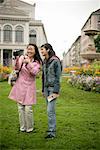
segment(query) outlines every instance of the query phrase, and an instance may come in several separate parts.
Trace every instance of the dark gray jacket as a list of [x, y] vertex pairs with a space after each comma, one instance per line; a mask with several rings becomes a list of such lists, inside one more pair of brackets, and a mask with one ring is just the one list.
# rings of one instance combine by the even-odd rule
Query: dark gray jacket
[[53, 93], [59, 93], [60, 87], [60, 83], [61, 69], [61, 64], [59, 58], [57, 56], [53, 56], [48, 60], [44, 60], [43, 65], [42, 72], [43, 70], [42, 75], [42, 84], [43, 82], [42, 86], [43, 84], [42, 88], [42, 92], [44, 92], [44, 88], [52, 87], [53, 89]]

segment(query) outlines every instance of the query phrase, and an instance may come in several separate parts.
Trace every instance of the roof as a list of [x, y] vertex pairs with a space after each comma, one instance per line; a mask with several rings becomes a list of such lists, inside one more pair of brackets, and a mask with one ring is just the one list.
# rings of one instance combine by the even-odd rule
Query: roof
[[92, 15], [100, 15], [100, 9], [99, 9], [95, 11], [90, 15], [94, 14]]
[[19, 0], [19, 2], [20, 2], [27, 5], [34, 6], [37, 4], [35, 3], [33, 3], [33, 5], [26, 2], [22, 0]]
[[93, 15], [100, 15], [100, 9], [97, 10], [91, 13], [89, 17], [83, 26], [81, 30], [82, 30], [88, 21], [91, 17]]

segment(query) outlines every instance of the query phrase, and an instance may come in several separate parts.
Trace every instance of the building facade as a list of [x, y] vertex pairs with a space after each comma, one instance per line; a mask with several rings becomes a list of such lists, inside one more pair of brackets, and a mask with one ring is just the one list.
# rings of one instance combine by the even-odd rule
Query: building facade
[[[100, 9], [96, 10], [95, 12], [91, 13], [91, 14], [83, 26], [81, 30], [81, 52], [79, 53], [83, 53], [87, 51], [87, 48], [90, 42], [89, 36], [85, 35], [85, 32], [83, 31], [90, 30], [96, 30], [100, 31]], [[81, 64], [84, 64], [86, 60], [81, 57]]]
[[47, 42], [47, 39], [43, 23], [42, 24], [41, 20], [35, 20], [35, 4], [31, 5], [22, 1], [18, 0], [1, 0], [0, 3], [0, 64], [4, 65], [5, 66], [11, 66], [13, 61], [13, 59], [18, 53], [18, 55], [25, 54], [26, 52], [26, 48], [29, 42], [30, 43], [35, 43], [39, 48], [43, 43]]
[[80, 64], [80, 45], [81, 37], [80, 35], [72, 45], [70, 49], [69, 49], [67, 53], [64, 53], [63, 58], [63, 68], [69, 67], [70, 65], [70, 67], [73, 66], [79, 66]]
[[100, 9], [96, 11], [91, 14], [85, 23], [81, 30], [81, 52], [85, 51], [88, 46], [89, 41], [89, 37], [87, 35], [86, 36], [84, 31], [87, 30], [92, 30], [90, 29], [95, 30], [96, 30], [100, 31]]
[[63, 59], [63, 67], [67, 66], [71, 67], [69, 66], [79, 66], [83, 65], [86, 61], [86, 60], [82, 58], [80, 54], [81, 54], [81, 53], [86, 51], [89, 44], [89, 40], [90, 41], [88, 36], [84, 34], [86, 33], [83, 31], [87, 30], [91, 30], [89, 29], [96, 30], [100, 31], [100, 9], [97, 10], [95, 12], [91, 13], [91, 14], [83, 26], [81, 30], [81, 36], [79, 36], [71, 46], [71, 47], [68, 51], [68, 52], [64, 54]]

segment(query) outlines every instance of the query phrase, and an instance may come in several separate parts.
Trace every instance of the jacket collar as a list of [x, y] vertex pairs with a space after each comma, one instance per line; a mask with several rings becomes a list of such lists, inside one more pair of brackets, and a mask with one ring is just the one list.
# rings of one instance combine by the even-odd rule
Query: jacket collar
[[55, 55], [53, 56], [47, 60], [45, 59], [44, 58], [44, 63], [50, 63], [54, 60], [58, 60], [59, 58]]

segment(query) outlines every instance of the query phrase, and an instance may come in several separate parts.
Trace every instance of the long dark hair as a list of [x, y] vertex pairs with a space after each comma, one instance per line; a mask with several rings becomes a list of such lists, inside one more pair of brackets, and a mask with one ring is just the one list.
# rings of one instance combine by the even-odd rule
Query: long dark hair
[[53, 47], [50, 45], [52, 44], [46, 43], [42, 45], [41, 48], [44, 47], [47, 51], [48, 49], [48, 54], [50, 59], [51, 57], [56, 55], [54, 49], [53, 51]]
[[38, 46], [37, 48], [36, 44], [30, 43], [27, 45], [27, 49], [29, 46], [33, 46], [35, 49], [34, 61], [39, 61], [37, 62], [42, 63], [42, 60], [39, 53]]

